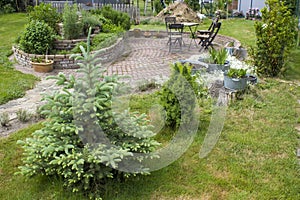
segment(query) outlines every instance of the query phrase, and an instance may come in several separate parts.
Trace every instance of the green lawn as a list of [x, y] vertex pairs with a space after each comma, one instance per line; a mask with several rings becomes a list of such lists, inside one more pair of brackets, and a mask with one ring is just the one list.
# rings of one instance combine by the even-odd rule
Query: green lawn
[[[220, 34], [229, 36], [235, 38], [241, 42], [243, 46], [248, 47], [251, 45], [255, 44], [255, 36], [254, 21], [242, 19], [229, 19], [227, 20], [221, 20], [222, 24], [220, 31]], [[132, 29], [137, 28], [139, 28], [143, 30], [158, 30], [165, 31], [166, 29], [165, 25], [164, 24], [156, 25], [151, 24], [149, 25], [140, 25], [132, 26]], [[209, 19], [205, 19], [198, 27], [199, 30], [207, 29], [210, 25], [211, 24], [211, 20]]]
[[15, 70], [11, 67], [11, 63], [8, 60], [7, 56], [11, 55], [12, 51], [11, 49], [12, 45], [19, 34], [24, 28], [24, 26], [27, 22], [26, 14], [22, 13], [12, 14], [0, 15], [0, 34], [1, 38], [0, 49], [0, 104], [4, 104], [10, 100], [22, 97], [25, 93], [25, 91], [34, 87], [35, 83], [38, 79], [35, 76], [21, 73], [21, 72]]
[[[198, 155], [210, 118], [209, 114], [205, 113], [201, 115], [200, 128], [193, 144], [181, 158], [166, 168], [154, 172], [149, 176], [143, 177], [139, 176], [121, 183], [114, 181], [109, 182], [106, 187], [106, 193], [102, 195], [106, 200], [173, 199], [203, 199], [207, 198], [212, 199], [298, 199], [300, 186], [299, 167], [295, 152], [298, 143], [297, 136], [294, 126], [297, 122], [299, 114], [295, 109], [300, 107], [297, 102], [300, 97], [300, 89], [296, 85], [285, 83], [272, 79], [261, 80], [261, 83], [252, 93], [245, 95], [243, 100], [232, 103], [228, 110], [225, 125], [219, 141], [208, 157], [200, 159]], [[25, 182], [24, 177], [12, 174], [17, 171], [17, 166], [21, 164], [21, 149], [16, 145], [16, 141], [30, 136], [31, 132], [39, 128], [39, 123], [30, 128], [21, 131], [8, 138], [0, 140], [0, 154], [1, 158], [0, 171], [0, 199], [85, 199], [81, 196], [65, 192], [62, 186], [62, 181], [57, 178], [34, 177]], [[138, 109], [152, 106], [148, 102], [155, 102], [155, 95], [144, 95], [141, 99], [134, 98], [134, 108]], [[208, 106], [202, 109], [209, 109]]]

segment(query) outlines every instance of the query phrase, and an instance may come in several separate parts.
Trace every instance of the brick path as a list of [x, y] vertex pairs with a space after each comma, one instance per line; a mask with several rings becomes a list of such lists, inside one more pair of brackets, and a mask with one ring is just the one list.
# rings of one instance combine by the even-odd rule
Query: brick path
[[167, 38], [158, 39], [158, 38], [132, 38], [127, 38], [125, 44], [127, 48], [125, 53], [126, 57], [124, 56], [107, 67], [107, 73], [109, 74], [130, 75], [130, 82], [134, 84], [139, 81], [145, 79], [156, 79], [162, 77], [168, 77], [170, 73], [170, 64], [180, 59], [185, 59], [189, 58], [193, 55], [200, 55], [199, 49], [192, 45], [188, 48], [190, 42], [190, 38], [184, 38], [186, 44], [182, 47], [182, 51], [175, 49], [169, 54], [169, 48], [167, 45]]

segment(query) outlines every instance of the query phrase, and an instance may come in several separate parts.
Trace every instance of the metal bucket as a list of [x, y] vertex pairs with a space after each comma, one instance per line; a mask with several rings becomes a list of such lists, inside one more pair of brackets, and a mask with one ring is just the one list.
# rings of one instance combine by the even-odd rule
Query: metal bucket
[[228, 89], [235, 90], [244, 90], [246, 88], [247, 84], [247, 78], [232, 78], [228, 77], [225, 73], [224, 76], [224, 87]]

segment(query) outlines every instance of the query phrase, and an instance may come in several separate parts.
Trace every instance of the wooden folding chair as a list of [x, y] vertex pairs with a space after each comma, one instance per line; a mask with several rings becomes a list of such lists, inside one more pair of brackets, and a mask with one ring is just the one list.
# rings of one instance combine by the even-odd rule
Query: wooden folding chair
[[216, 22], [218, 23], [214, 23], [211, 29], [211, 31], [206, 34], [197, 34], [197, 38], [201, 41], [199, 41], [199, 45], [201, 46], [199, 50], [200, 52], [203, 48], [206, 49], [210, 46], [211, 46], [213, 41], [217, 35], [221, 27], [222, 22]]
[[172, 49], [172, 45], [174, 48], [178, 42], [178, 44], [180, 48], [181, 51], [182, 49], [183, 37], [182, 39], [184, 25], [179, 23], [176, 23], [176, 17], [166, 17], [165, 20], [166, 27], [168, 35], [169, 38], [167, 43], [169, 46], [169, 51], [170, 53]]
[[206, 34], [209, 34], [212, 30], [216, 23], [218, 23], [219, 19], [219, 17], [217, 17], [213, 19], [212, 22], [207, 30], [197, 30], [197, 34], [204, 34], [202, 35]]

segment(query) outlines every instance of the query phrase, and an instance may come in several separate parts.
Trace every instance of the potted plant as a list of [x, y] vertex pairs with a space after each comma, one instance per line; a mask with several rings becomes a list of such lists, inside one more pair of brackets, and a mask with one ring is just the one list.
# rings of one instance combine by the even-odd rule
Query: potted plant
[[228, 70], [230, 66], [230, 65], [229, 61], [226, 60], [228, 56], [227, 50], [224, 48], [218, 50], [211, 48], [209, 50], [209, 58], [200, 58], [199, 61], [202, 62], [207, 63], [207, 70], [208, 72], [217, 70], [221, 70], [224, 72]]
[[231, 68], [226, 72], [224, 74], [224, 87], [228, 89], [235, 90], [243, 90], [246, 88], [247, 84], [247, 82], [246, 69], [239, 69]]
[[44, 59], [40, 57], [33, 58], [31, 61], [31, 64], [34, 70], [34, 71], [39, 72], [45, 73], [47, 72], [51, 72], [53, 69], [53, 65], [54, 61], [53, 60], [49, 60], [47, 54], [47, 50], [46, 53], [45, 59]]

